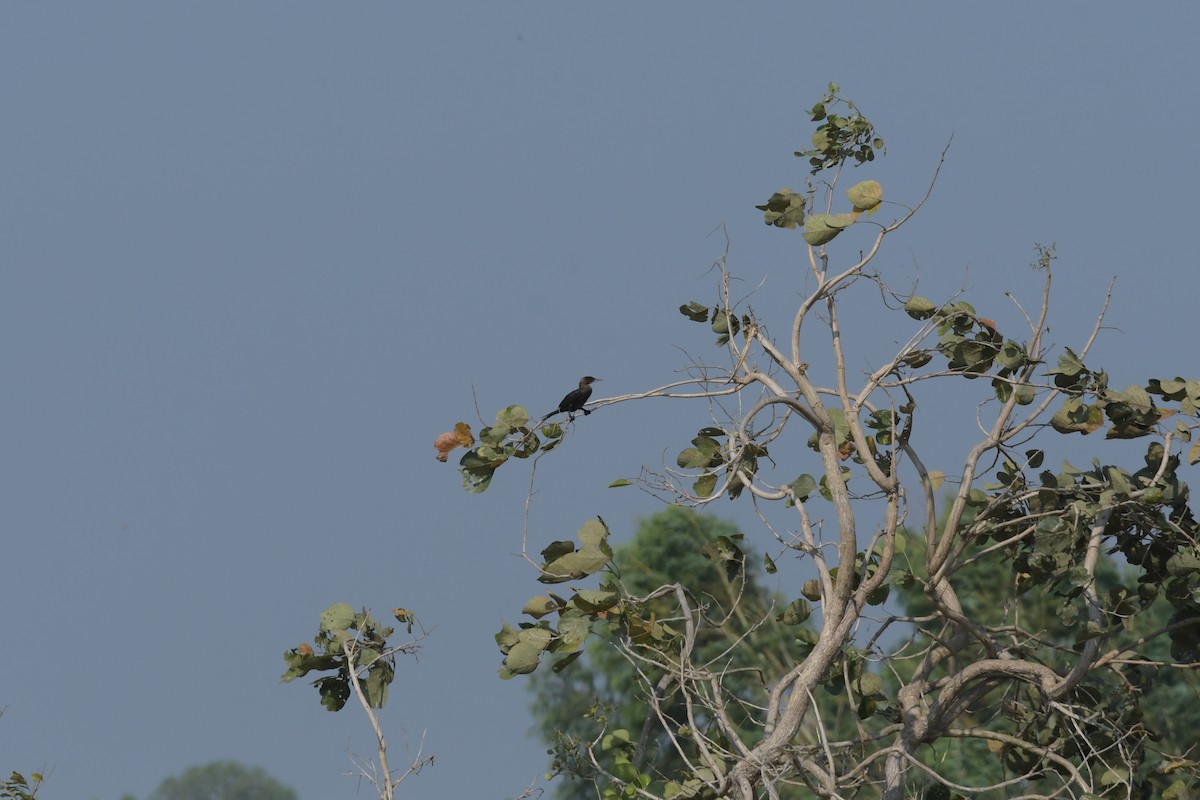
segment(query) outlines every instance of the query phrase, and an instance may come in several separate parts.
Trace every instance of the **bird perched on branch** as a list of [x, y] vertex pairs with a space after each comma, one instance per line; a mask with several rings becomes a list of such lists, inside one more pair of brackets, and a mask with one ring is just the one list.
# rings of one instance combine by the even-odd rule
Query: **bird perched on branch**
[[543, 421], [553, 414], [567, 412], [570, 422], [574, 420], [576, 412], [582, 411], [585, 416], [592, 412], [584, 407], [592, 393], [592, 383], [601, 380], [592, 376], [585, 376], [579, 380], [579, 386], [564, 397], [556, 409], [543, 417]]

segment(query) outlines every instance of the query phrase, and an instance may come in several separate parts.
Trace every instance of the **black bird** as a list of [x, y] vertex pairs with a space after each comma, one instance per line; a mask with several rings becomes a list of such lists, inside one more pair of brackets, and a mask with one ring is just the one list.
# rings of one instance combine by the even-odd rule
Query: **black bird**
[[566, 412], [569, 416], [569, 420], [573, 421], [575, 417], [575, 412], [582, 411], [585, 416], [592, 412], [584, 407], [593, 392], [591, 384], [601, 379], [591, 376], [585, 376], [580, 379], [578, 388], [567, 394], [562, 400], [555, 411], [551, 412], [547, 417], [553, 414]]

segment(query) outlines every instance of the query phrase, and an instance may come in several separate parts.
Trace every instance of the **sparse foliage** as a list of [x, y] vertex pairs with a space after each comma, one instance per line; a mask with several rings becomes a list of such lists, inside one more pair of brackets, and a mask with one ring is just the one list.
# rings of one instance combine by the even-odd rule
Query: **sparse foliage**
[[32, 773], [28, 778], [21, 773], [13, 771], [7, 779], [0, 783], [0, 800], [35, 800], [38, 791], [42, 782], [42, 776], [38, 773]]
[[[389, 768], [386, 739], [376, 712], [386, 704], [390, 686], [395, 679], [396, 654], [416, 655], [422, 635], [396, 645], [389, 642], [396, 630], [382, 625], [365, 609], [357, 612], [346, 603], [335, 603], [321, 613], [319, 630], [313, 645], [306, 642], [286, 652], [284, 658], [289, 667], [280, 680], [286, 683], [313, 672], [329, 673], [313, 680], [323, 706], [330, 711], [340, 711], [352, 696], [357, 698], [371, 725], [377, 744], [377, 762], [355, 758], [358, 773], [373, 784], [382, 800], [393, 800], [398, 784], [433, 761], [433, 756], [423, 756], [419, 750], [410, 760], [404, 773]], [[417, 623], [411, 611], [397, 607], [391, 614], [412, 635]]]
[[[729, 675], [728, 686], [738, 703], [729, 710], [748, 736], [754, 729], [753, 715], [744, 709], [765, 704], [767, 685], [791, 665], [795, 638], [811, 634], [796, 606], [767, 590], [746, 565], [762, 563], [732, 524], [673, 505], [643, 521], [630, 542], [616, 549], [601, 584], [618, 590], [624, 597], [646, 597], [663, 585], [676, 583], [686, 588], [694, 603], [705, 611], [696, 634], [696, 659], [720, 665]], [[642, 770], [659, 777], [676, 773], [686, 762], [655, 720], [658, 710], [671, 719], [685, 716], [684, 698], [664, 671], [646, 663], [637, 666], [608, 644], [608, 636], [591, 638], [582, 661], [568, 669], [536, 671], [531, 677], [536, 699], [533, 712], [544, 737], [552, 749], [551, 773], [568, 777], [556, 786], [556, 797], [583, 799], [596, 796], [596, 775], [586, 751], [598, 736], [624, 729], [642, 751]], [[609, 615], [603, 625], [617, 633], [627, 625], [625, 614], [651, 615], [669, 626], [677, 613], [673, 597], [667, 594], [637, 605], [631, 602], [617, 614]], [[645, 678], [657, 687], [655, 702], [648, 707], [638, 687]], [[606, 770], [614, 769], [614, 762], [601, 760]]]
[[[1143, 697], [1171, 673], [1200, 667], [1200, 541], [1183, 470], [1200, 459], [1200, 379], [1154, 378], [1117, 390], [1091, 356], [1109, 299], [1104, 298], [1093, 325], [1062, 347], [1048, 341], [1056, 252], [1038, 245], [1032, 268], [1034, 300], [917, 296], [873, 267], [886, 238], [911, 221], [930, 193], [908, 206], [888, 201], [879, 182], [864, 179], [843, 194], [835, 188], [844, 165], [869, 163], [884, 146], [872, 123], [833, 86], [811, 115], [820, 124], [807, 156], [814, 175], [803, 193], [782, 189], [759, 207], [770, 227], [801, 230], [808, 273], [790, 320], [768, 321], [732, 295], [728, 257], [720, 258], [715, 301], [684, 303], [681, 315], [710, 329], [729, 366], [693, 363], [687, 380], [599, 403], [629, 402], [653, 396], [703, 400], [709, 413], [672, 465], [641, 473], [639, 485], [677, 505], [702, 507], [724, 497], [751, 502], [764, 527], [759, 543], [789, 594], [783, 620], [799, 623], [812, 614], [812, 635], [797, 633], [781, 673], [766, 675], [763, 700], [749, 703], [736, 687], [744, 673], [730, 666], [747, 640], [732, 642], [727, 663], [700, 651], [698, 635], [708, 621], [708, 601], [678, 580], [633, 593], [617, 579], [581, 589], [585, 577], [611, 569], [608, 526], [590, 521], [580, 533], [580, 545], [557, 541], [542, 551], [539, 581], [572, 584], [570, 593], [549, 594], [525, 605], [531, 620], [500, 631], [505, 676], [533, 672], [549, 660], [555, 669], [570, 669], [589, 636], [598, 636], [629, 664], [655, 733], [681, 756], [671, 775], [650, 769], [636, 732], [610, 726], [574, 752], [607, 797], [706, 798], [808, 797], [855, 798], [959, 797], [1188, 798], [1197, 783], [1196, 753], [1161, 750]], [[524, 408], [510, 405], [460, 462], [466, 487], [479, 491], [508, 458], [539, 458], [563, 441], [561, 427], [534, 429]], [[970, 575], [979, 564], [999, 575], [988, 614], [972, 603]], [[814, 698], [821, 692], [837, 697], [857, 717], [848, 731], [834, 728]], [[748, 569], [738, 538], [715, 542], [712, 557], [732, 571]], [[887, 612], [891, 591], [918, 592], [928, 603], [921, 615]], [[946, 408], [976, 408], [975, 430], [949, 432]], [[1052, 598], [1054, 626], [1021, 614], [1030, 597]], [[1080, 439], [1101, 430], [1080, 467], [1070, 462]], [[963, 754], [994, 759], [999, 771], [975, 770]], [[846, 322], [870, 308], [870, 330]], [[883, 207], [896, 209], [890, 221], [874, 221]], [[1112, 571], [1107, 554], [1124, 563]]]

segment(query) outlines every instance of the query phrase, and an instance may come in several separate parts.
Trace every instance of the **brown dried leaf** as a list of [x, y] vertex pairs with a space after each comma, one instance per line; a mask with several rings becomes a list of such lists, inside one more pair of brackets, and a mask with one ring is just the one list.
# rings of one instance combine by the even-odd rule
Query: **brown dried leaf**
[[475, 441], [468, 424], [458, 421], [453, 431], [441, 433], [435, 440], [434, 446], [438, 451], [436, 459], [446, 463], [449, 452], [459, 447], [471, 447]]

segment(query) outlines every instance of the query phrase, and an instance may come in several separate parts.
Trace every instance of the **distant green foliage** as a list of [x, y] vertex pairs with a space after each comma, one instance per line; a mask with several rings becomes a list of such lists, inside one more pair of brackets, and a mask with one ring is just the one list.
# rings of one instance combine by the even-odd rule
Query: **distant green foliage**
[[[595, 797], [594, 773], [582, 758], [580, 745], [606, 732], [617, 735], [602, 748], [611, 767], [615, 758], [634, 755], [646, 720], [647, 709], [642, 694], [644, 680], [656, 683], [663, 675], [657, 671], [640, 677], [614, 647], [609, 628], [626, 630], [645, 625], [645, 620], [673, 620], [678, 611], [669, 595], [643, 603], [637, 600], [661, 586], [677, 583], [708, 605], [699, 633], [698, 658], [714, 658], [743, 636], [748, 646], [734, 652], [726, 667], [731, 671], [730, 688], [747, 703], [762, 703], [765, 683], [784, 672], [794, 657], [796, 629], [783, 620], [787, 603], [769, 592], [754, 578], [756, 557], [741, 545], [742, 536], [732, 524], [679, 507], [669, 507], [640, 523], [632, 541], [614, 551], [611, 570], [602, 581], [620, 602], [612, 608], [621, 616], [594, 626], [598, 634], [586, 648], [586, 657], [566, 669], [533, 674], [534, 717], [553, 754], [551, 771], [572, 777], [557, 784], [556, 796], [564, 799]], [[641, 765], [642, 773], [662, 782], [680, 770], [682, 762], [669, 741], [655, 726]], [[664, 713], [678, 720], [687, 718], [680, 696], [669, 690], [663, 698]], [[644, 638], [648, 652], [658, 647], [669, 650], [681, 624], [672, 621], [667, 639]], [[749, 705], [734, 710], [746, 715]]]
[[167, 778], [148, 796], [147, 800], [299, 800], [295, 791], [270, 776], [262, 767], [245, 765], [236, 761], [226, 760], [189, 768], [178, 776]]

